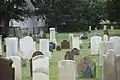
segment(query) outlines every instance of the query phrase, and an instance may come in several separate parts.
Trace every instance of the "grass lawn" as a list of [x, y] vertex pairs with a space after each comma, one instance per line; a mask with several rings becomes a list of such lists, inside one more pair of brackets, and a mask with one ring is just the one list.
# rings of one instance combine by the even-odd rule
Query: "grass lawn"
[[[92, 33], [88, 33], [89, 38], [85, 40], [83, 40], [83, 49], [80, 50], [80, 55], [76, 56], [75, 55], [75, 60], [79, 61], [79, 60], [85, 56], [89, 56], [90, 57], [95, 61], [97, 66], [97, 70], [96, 73], [97, 71], [96, 78], [92, 79], [76, 79], [79, 80], [102, 80], [101, 77], [101, 72], [102, 74], [101, 69], [102, 71], [101, 67], [99, 67], [98, 63], [99, 65], [99, 57], [97, 56], [92, 56], [90, 50], [89, 48], [88, 50], [88, 44], [90, 40], [91, 35], [92, 37], [93, 31]], [[67, 51], [69, 50], [63, 50], [61, 51], [55, 51], [52, 53], [52, 57], [50, 61], [50, 80], [58, 80], [58, 62], [59, 60], [63, 60], [64, 58], [64, 56], [66, 52]], [[31, 80], [30, 75], [30, 73], [29, 68], [30, 70], [29, 65], [29, 60], [27, 63], [27, 66], [22, 68], [22, 73], [23, 71], [22, 76], [23, 79], [21, 80]], [[60, 45], [62, 41], [66, 39], [67, 40], [69, 40], [68, 33], [57, 33], [56, 36], [58, 44], [59, 45]], [[110, 35], [119, 35], [120, 30], [115, 30], [113, 31], [109, 31]], [[80, 33], [74, 33], [75, 36], [79, 37]], [[103, 35], [103, 31], [99, 30], [98, 32], [102, 35]]]

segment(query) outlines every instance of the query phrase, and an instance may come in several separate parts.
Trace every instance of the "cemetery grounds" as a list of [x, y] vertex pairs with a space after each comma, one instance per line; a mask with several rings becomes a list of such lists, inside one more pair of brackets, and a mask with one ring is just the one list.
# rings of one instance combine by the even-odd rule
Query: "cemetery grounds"
[[[93, 78], [89, 79], [91, 78], [86, 79], [84, 77], [83, 79], [81, 78], [76, 80], [103, 80], [101, 79], [102, 75], [102, 69], [99, 65], [99, 56], [95, 55], [91, 55], [91, 51], [92, 50], [88, 49], [88, 45], [90, 40], [90, 37], [93, 35], [94, 31], [90, 33], [88, 33], [88, 39], [83, 40], [83, 49], [80, 49], [80, 55], [75, 56], [75, 60], [78, 61], [82, 58], [86, 56], [88, 56], [93, 60], [96, 62], [97, 69], [96, 70], [96, 78], [92, 79]], [[68, 51], [68, 49], [62, 49], [62, 51], [58, 51], [54, 50], [53, 54], [52, 52], [52, 57], [50, 61], [50, 80], [58, 80], [58, 61], [63, 60], [64, 58], [64, 54], [65, 56], [66, 51]], [[30, 72], [29, 69], [30, 71], [29, 61], [27, 61], [26, 67], [22, 67], [22, 80], [32, 80], [30, 76]], [[69, 42], [69, 33], [58, 33], [56, 34], [56, 38], [59, 46], [60, 44], [61, 46], [61, 42], [64, 40], [68, 40]], [[115, 30], [113, 31], [109, 30], [109, 32], [110, 36], [114, 35], [116, 36], [120, 36], [120, 30]], [[104, 32], [102, 31], [104, 30], [98, 30], [97, 32], [101, 34], [102, 37]], [[80, 33], [73, 33], [75, 37], [79, 37]], [[40, 44], [36, 44], [37, 49], [38, 47], [38, 45]], [[49, 34], [48, 33], [47, 38], [49, 38]]]

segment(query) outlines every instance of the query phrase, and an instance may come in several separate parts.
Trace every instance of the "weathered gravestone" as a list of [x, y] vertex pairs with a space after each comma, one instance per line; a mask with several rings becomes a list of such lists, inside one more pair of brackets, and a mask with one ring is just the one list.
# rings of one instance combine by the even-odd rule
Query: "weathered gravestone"
[[77, 65], [77, 70], [78, 76], [76, 77], [81, 78], [95, 78], [96, 76], [96, 65], [94, 61], [88, 57], [84, 57], [81, 61], [80, 59], [80, 63], [79, 61]]
[[73, 54], [69, 51], [67, 51], [64, 58], [66, 60], [74, 60], [74, 54]]
[[52, 42], [56, 45], [54, 46], [57, 46], [57, 43], [55, 33], [55, 28], [50, 28], [50, 42]]
[[21, 51], [23, 55], [24, 60], [25, 59], [29, 57], [28, 56], [34, 49], [34, 43], [32, 38], [33, 37], [27, 36], [23, 38], [22, 37], [21, 44]]
[[33, 56], [32, 63], [32, 70], [33, 74], [32, 72], [33, 75], [32, 80], [49, 80], [49, 58], [47, 57], [42, 56], [44, 55], [39, 55], [34, 57]]
[[71, 51], [71, 53], [75, 55], [79, 55], [80, 54], [80, 50], [76, 48], [73, 48]]
[[40, 41], [39, 46], [40, 44], [40, 49], [39, 49], [44, 55], [45, 56], [51, 58], [51, 52], [49, 52], [49, 39], [40, 39], [39, 43]]
[[103, 64], [103, 56], [107, 53], [109, 49], [113, 49], [113, 43], [109, 41], [103, 41], [101, 42], [100, 42], [99, 55], [100, 53], [99, 65], [102, 66]]
[[70, 42], [66, 40], [63, 40], [61, 43], [61, 48], [64, 49], [70, 49]]
[[10, 58], [13, 62], [12, 66], [15, 70], [15, 80], [22, 80], [22, 76], [21, 65], [21, 58], [17, 56], [10, 56], [12, 57], [8, 57], [9, 60]]
[[12, 56], [17, 56], [18, 54], [18, 38], [17, 38], [11, 37], [13, 38], [5, 38], [6, 48], [6, 55], [7, 57]]
[[102, 76], [103, 79], [101, 80], [118, 80], [117, 72], [116, 67], [117, 69], [116, 62], [116, 57], [114, 51], [112, 49], [107, 52], [105, 57], [104, 58], [103, 71], [102, 75], [103, 73], [103, 78]]
[[2, 35], [0, 35], [0, 55], [2, 55]]
[[80, 50], [80, 46], [79, 37], [74, 37], [72, 41], [72, 49], [76, 48]]
[[102, 40], [103, 39], [99, 36], [95, 36], [91, 37], [91, 54], [100, 54], [98, 53], [99, 49], [99, 45]]
[[76, 80], [76, 62], [72, 60], [62, 60], [58, 62], [58, 80]]
[[108, 41], [109, 39], [107, 35], [104, 35], [103, 37], [103, 41]]
[[13, 63], [11, 59], [9, 60], [6, 58], [1, 57], [0, 60], [0, 80], [15, 80], [14, 75], [14, 68], [12, 68], [12, 63]]
[[39, 51], [37, 51], [33, 53], [30, 60], [29, 59], [30, 63], [30, 68], [31, 78], [32, 76], [32, 58], [39, 55], [45, 55], [41, 52]]
[[120, 37], [116, 36], [112, 37], [110, 37], [110, 40], [113, 44], [113, 49], [115, 54], [120, 54]]

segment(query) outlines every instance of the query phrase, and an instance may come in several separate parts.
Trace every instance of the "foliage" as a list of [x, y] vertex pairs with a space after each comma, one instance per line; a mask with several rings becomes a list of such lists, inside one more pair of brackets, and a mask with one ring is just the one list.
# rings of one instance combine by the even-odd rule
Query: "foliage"
[[8, 23], [11, 19], [20, 20], [24, 20], [23, 17], [24, 16], [26, 16], [24, 14], [27, 9], [27, 4], [25, 0], [7, 0], [5, 1], [4, 0], [0, 1], [1, 6], [0, 4], [0, 14], [3, 14], [0, 16], [0, 20], [5, 20], [6, 21], [7, 19]]
[[112, 21], [113, 23], [114, 21], [119, 22], [120, 20], [120, 10], [119, 12], [120, 4], [120, 0], [108, 0], [107, 3], [108, 15], [108, 19]]
[[43, 19], [46, 19], [46, 23], [50, 26], [57, 27], [55, 26], [62, 25], [66, 24], [71, 15], [71, 10], [74, 6], [74, 1], [72, 0], [31, 0], [32, 4], [35, 6], [36, 10], [35, 11], [35, 15], [42, 16]]

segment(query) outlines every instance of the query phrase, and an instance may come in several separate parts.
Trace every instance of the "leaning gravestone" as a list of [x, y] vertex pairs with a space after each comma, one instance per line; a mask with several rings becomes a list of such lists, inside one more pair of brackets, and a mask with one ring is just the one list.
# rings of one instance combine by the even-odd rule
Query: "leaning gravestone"
[[99, 52], [100, 56], [99, 65], [102, 66], [103, 64], [103, 56], [107, 53], [109, 49], [113, 49], [113, 43], [109, 41], [102, 41], [100, 44]]
[[78, 62], [77, 67], [78, 78], [95, 78], [96, 76], [96, 66], [95, 62], [88, 57], [84, 57], [84, 58], [79, 61], [81, 62]]
[[6, 55], [7, 57], [12, 56], [18, 56], [18, 38], [11, 37], [13, 38], [5, 38], [6, 48]]
[[118, 80], [117, 77], [118, 79], [117, 75], [117, 72], [116, 67], [117, 69], [116, 62], [116, 57], [114, 51], [112, 49], [110, 50], [106, 53], [106, 55], [104, 59], [103, 72], [103, 80]]
[[76, 80], [76, 62], [72, 60], [62, 60], [58, 62], [58, 80]]
[[61, 48], [64, 49], [70, 49], [70, 45], [69, 41], [65, 40], [64, 39], [61, 43]]
[[79, 37], [73, 37], [72, 42], [72, 49], [76, 48], [80, 50], [80, 44]]
[[22, 80], [22, 76], [21, 65], [21, 58], [17, 56], [10, 56], [12, 57], [7, 57], [11, 59], [12, 59], [13, 63], [12, 66], [15, 70], [15, 80]]
[[13, 64], [12, 60], [9, 60], [6, 58], [1, 57], [0, 60], [0, 80], [15, 80], [14, 75], [14, 68], [12, 68], [12, 62]]
[[45, 56], [51, 58], [51, 52], [49, 52], [49, 39], [40, 39], [39, 43], [40, 41], [39, 45], [40, 49], [39, 49], [44, 55]]
[[39, 51], [37, 51], [33, 53], [30, 60], [29, 59], [30, 63], [30, 68], [31, 78], [32, 76], [32, 58], [39, 55], [45, 55], [41, 52]]
[[32, 66], [33, 76], [32, 80], [49, 80], [49, 58], [47, 57], [42, 56], [44, 55], [39, 55], [34, 57], [33, 56], [32, 62]]
[[0, 35], [0, 55], [2, 55], [2, 35]]
[[107, 35], [104, 35], [103, 37], [103, 41], [108, 41], [109, 39]]
[[30, 52], [34, 50], [34, 43], [32, 37], [28, 36], [27, 36], [23, 38], [22, 37], [21, 44], [21, 51], [23, 55], [24, 60], [25, 59], [29, 57], [27, 56], [31, 53]]
[[110, 37], [110, 40], [113, 44], [113, 49], [115, 54], [120, 54], [120, 37], [116, 36], [112, 37]]
[[99, 36], [94, 36], [92, 37], [91, 38], [91, 54], [98, 54], [99, 49], [99, 45], [102, 40], [103, 39]]

